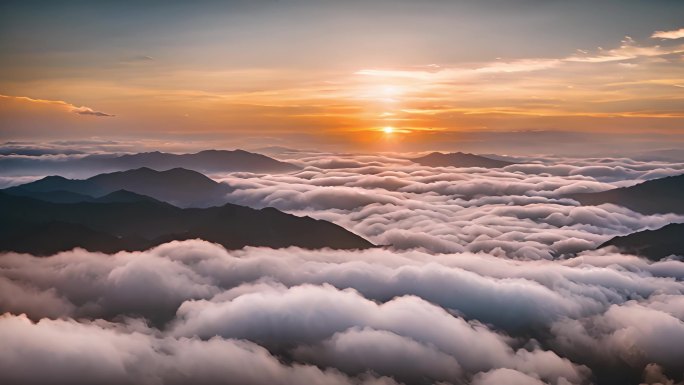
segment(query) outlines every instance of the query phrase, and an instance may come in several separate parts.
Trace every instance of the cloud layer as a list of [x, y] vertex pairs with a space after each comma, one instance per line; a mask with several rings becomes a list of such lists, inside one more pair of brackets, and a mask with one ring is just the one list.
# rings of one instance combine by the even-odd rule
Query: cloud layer
[[[592, 368], [643, 368], [652, 363], [670, 370], [682, 370], [680, 357], [684, 327], [681, 298], [684, 293], [684, 263], [674, 260], [652, 263], [633, 256], [593, 252], [565, 260], [522, 261], [469, 253], [434, 255], [416, 250], [400, 252], [382, 249], [359, 252], [320, 250], [250, 248], [231, 252], [204, 241], [172, 242], [146, 252], [105, 255], [76, 250], [45, 258], [6, 253], [0, 262], [0, 308], [8, 313], [0, 320], [6, 343], [1, 351], [9, 364], [2, 373], [6, 380], [40, 383], [53, 376], [84, 382], [99, 381], [101, 375], [115, 383], [148, 383], [181, 381], [190, 377], [206, 383], [219, 382], [220, 375], [243, 376], [245, 383], [257, 383], [280, 377], [282, 382], [355, 383], [370, 381], [421, 383], [436, 381], [486, 383], [513, 370], [523, 383], [578, 384], [593, 381]], [[28, 362], [38, 366], [55, 354], [66, 360], [38, 373], [27, 369]], [[84, 347], [76, 349], [66, 341], [77, 338]], [[73, 361], [92, 370], [84, 375]], [[250, 362], [248, 370], [235, 363], [243, 360]]]
[[271, 206], [336, 222], [387, 247], [358, 251], [249, 248], [231, 251], [201, 240], [166, 243], [148, 251], [107, 255], [78, 249], [43, 258], [13, 253], [2, 254], [0, 264], [0, 383], [204, 384], [235, 383], [248, 384], [516, 384], [535, 385], [672, 383], [682, 380], [684, 347], [684, 262], [676, 256], [657, 262], [594, 247], [612, 236], [683, 220], [675, 215], [644, 215], [613, 205], [584, 207], [564, 195], [580, 191], [598, 191], [683, 172], [684, 164], [611, 159], [517, 159], [523, 163], [501, 169], [425, 168], [396, 156], [364, 156], [299, 153], [290, 158], [305, 169], [288, 175], [231, 174], [214, 177], [237, 188], [226, 199], [256, 207]]
[[218, 178], [236, 189], [227, 197], [231, 202], [256, 207], [272, 206], [287, 211], [333, 221], [380, 245], [390, 245], [396, 249], [422, 248], [439, 253], [470, 251], [524, 259], [552, 258], [593, 248], [615, 235], [621, 235], [648, 228], [657, 228], [674, 221], [683, 221], [683, 217], [670, 214], [646, 216], [621, 207], [610, 205], [584, 207], [564, 196], [574, 193], [599, 191], [684, 172], [684, 163], [643, 162], [626, 159], [520, 159], [521, 163], [500, 169], [423, 167], [401, 158], [382, 156], [334, 156], [322, 154], [287, 160], [305, 168], [299, 173], [285, 175], [233, 174]]

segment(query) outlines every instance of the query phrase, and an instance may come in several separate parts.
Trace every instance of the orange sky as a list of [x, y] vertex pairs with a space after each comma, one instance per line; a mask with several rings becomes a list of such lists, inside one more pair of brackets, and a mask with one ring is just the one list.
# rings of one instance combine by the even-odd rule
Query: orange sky
[[[483, 57], [479, 60], [435, 61], [436, 55], [417, 55], [409, 60], [404, 52], [393, 66], [390, 60], [356, 57], [346, 62], [312, 66], [258, 62], [247, 65], [220, 65], [220, 57], [209, 65], [183, 62], [179, 59], [201, 48], [194, 46], [175, 46], [173, 52], [160, 57], [140, 55], [122, 58], [103, 67], [89, 64], [93, 51], [79, 51], [81, 63], [65, 65], [64, 52], [37, 52], [28, 56], [51, 58], [46, 64], [18, 65], [29, 55], [20, 51], [15, 58], [1, 63], [7, 72], [0, 81], [0, 135], [3, 140], [44, 140], [67, 137], [94, 136], [98, 137], [183, 138], [220, 141], [237, 146], [259, 136], [258, 144], [268, 144], [268, 138], [277, 138], [273, 144], [295, 146], [308, 137], [306, 144], [371, 149], [411, 149], [413, 144], [428, 148], [431, 140], [438, 144], [442, 134], [531, 130], [586, 132], [620, 135], [652, 133], [679, 142], [684, 134], [684, 32], [680, 29], [663, 29], [633, 38], [628, 36], [601, 48], [581, 49], [577, 47], [553, 55], [522, 57]], [[393, 133], [384, 132], [385, 127], [393, 127]]]

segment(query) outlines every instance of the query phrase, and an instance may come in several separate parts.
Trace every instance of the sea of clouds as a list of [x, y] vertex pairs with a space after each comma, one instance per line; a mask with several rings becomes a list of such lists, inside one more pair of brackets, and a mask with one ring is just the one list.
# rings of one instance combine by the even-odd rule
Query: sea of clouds
[[684, 220], [675, 214], [644, 215], [616, 205], [581, 206], [567, 194], [602, 190], [684, 172], [684, 164], [616, 159], [531, 158], [502, 169], [424, 167], [396, 156], [368, 156], [293, 152], [283, 158], [304, 167], [300, 172], [277, 175], [238, 173], [211, 176], [236, 188], [227, 198], [230, 202], [256, 207], [272, 206], [291, 213], [330, 220], [384, 247], [360, 251], [248, 248], [230, 251], [201, 240], [168, 243], [144, 252], [122, 252], [110, 256], [78, 249], [43, 258], [9, 252], [0, 257], [0, 367], [0, 382], [11, 384], [414, 384], [533, 385], [604, 384], [674, 384], [684, 376], [684, 262], [677, 256], [656, 262], [606, 249], [593, 250], [609, 238]]
[[497, 256], [524, 259], [548, 259], [593, 248], [616, 235], [622, 235], [645, 229], [655, 229], [672, 222], [682, 222], [684, 217], [672, 214], [644, 215], [615, 205], [583, 206], [566, 196], [575, 193], [600, 191], [633, 184], [646, 180], [684, 173], [684, 163], [643, 162], [625, 159], [519, 159], [529, 163], [512, 165], [501, 169], [443, 167], [437, 168], [421, 166], [406, 159], [377, 156], [342, 156], [330, 154], [306, 155], [288, 160], [305, 168], [297, 173], [276, 175], [234, 174], [214, 177], [236, 188], [229, 198], [230, 202], [256, 207], [270, 206], [292, 213], [332, 221], [380, 245], [387, 245], [396, 250], [419, 248], [435, 253], [484, 252]]

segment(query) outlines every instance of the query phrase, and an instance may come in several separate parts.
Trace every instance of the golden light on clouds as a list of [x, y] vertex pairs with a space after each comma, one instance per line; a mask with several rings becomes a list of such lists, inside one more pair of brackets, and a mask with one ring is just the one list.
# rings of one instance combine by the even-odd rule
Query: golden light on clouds
[[654, 38], [667, 39], [679, 39], [684, 38], [684, 28], [681, 28], [677, 30], [665, 31], [657, 31], [652, 34], [653, 39]]
[[[626, 37], [612, 48], [576, 51], [559, 57], [496, 59], [486, 62], [468, 62], [373, 68], [322, 69], [307, 71], [280, 68], [196, 71], [158, 68], [151, 74], [140, 68], [121, 76], [121, 81], [78, 79], [43, 81], [5, 87], [7, 93], [30, 97], [16, 100], [36, 105], [55, 106], [80, 115], [111, 116], [99, 110], [117, 112], [109, 127], [120, 125], [122, 130], [141, 130], [216, 135], [231, 133], [255, 135], [311, 135], [326, 140], [354, 142], [373, 133], [386, 142], [394, 140], [416, 141], [434, 137], [436, 132], [483, 131], [541, 129], [582, 131], [600, 129], [608, 133], [647, 130], [653, 132], [684, 132], [684, 99], [681, 92], [684, 75], [684, 46], [679, 42], [680, 30], [655, 33], [641, 40]], [[71, 104], [75, 100], [98, 106], [98, 110]], [[6, 115], [19, 114], [18, 110], [4, 109]]]

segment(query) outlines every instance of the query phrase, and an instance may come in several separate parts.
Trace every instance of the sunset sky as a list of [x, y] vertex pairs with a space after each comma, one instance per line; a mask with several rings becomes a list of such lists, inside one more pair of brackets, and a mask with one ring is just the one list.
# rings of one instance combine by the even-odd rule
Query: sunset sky
[[107, 139], [129, 141], [161, 147], [180, 142], [189, 148], [278, 146], [371, 151], [469, 150], [482, 152], [523, 153], [583, 152], [659, 150], [684, 147], [684, 1], [544, 1], [538, 0], [430, 1], [244, 1], [220, 2], [170, 2], [2, 1], [0, 14], [0, 141], [29, 142], [74, 139]]
[[684, 0], [0, 0], [0, 385], [263, 385], [684, 385]]

